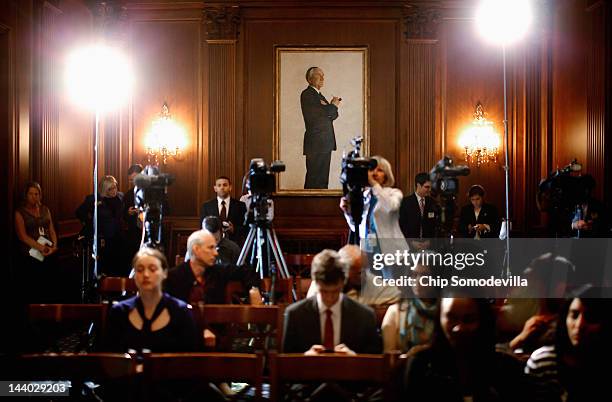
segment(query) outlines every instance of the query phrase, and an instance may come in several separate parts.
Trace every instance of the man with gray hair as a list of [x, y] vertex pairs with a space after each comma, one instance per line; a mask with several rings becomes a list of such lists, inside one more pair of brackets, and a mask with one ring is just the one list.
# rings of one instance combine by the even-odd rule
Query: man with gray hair
[[198, 230], [190, 235], [187, 242], [189, 260], [171, 269], [164, 284], [164, 290], [172, 296], [191, 304], [202, 302], [209, 304], [223, 304], [225, 300], [225, 287], [228, 281], [233, 280], [241, 281], [246, 289], [258, 287], [259, 279], [254, 271], [245, 267], [239, 267], [231, 265], [224, 265], [216, 264], [217, 253], [217, 242], [213, 234], [205, 230]]
[[[338, 253], [347, 266], [347, 280], [342, 292], [348, 297], [360, 303], [368, 305], [385, 306], [391, 305], [400, 300], [400, 292], [398, 288], [394, 286], [375, 286], [374, 281], [375, 275], [369, 272], [368, 268], [364, 263], [367, 259], [362, 250], [356, 245], [346, 245], [340, 249]], [[318, 291], [317, 283], [313, 281], [307, 292], [307, 297], [315, 296]]]
[[352, 354], [357, 353], [380, 353], [381, 345], [376, 326], [376, 318], [373, 310], [369, 307], [361, 304], [343, 295], [342, 290], [346, 282], [348, 267], [337, 251], [327, 249], [316, 255], [312, 264], [311, 275], [318, 288], [318, 292], [314, 296], [293, 304], [287, 308], [285, 314], [283, 338], [283, 353], [304, 353], [314, 355], [326, 352], [332, 352]]
[[306, 172], [304, 189], [328, 189], [331, 152], [337, 150], [333, 121], [338, 118], [338, 109], [342, 99], [335, 96], [329, 102], [320, 91], [324, 84], [324, 73], [321, 68], [314, 66], [307, 69], [306, 78], [309, 86], [302, 91], [300, 98], [301, 108], [305, 125], [305, 132], [303, 146], [303, 153], [306, 157]]

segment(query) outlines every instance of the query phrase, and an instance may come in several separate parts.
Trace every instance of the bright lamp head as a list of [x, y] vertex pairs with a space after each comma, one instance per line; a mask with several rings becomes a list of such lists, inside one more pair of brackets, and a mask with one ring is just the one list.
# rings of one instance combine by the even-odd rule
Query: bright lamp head
[[68, 57], [65, 77], [70, 99], [77, 104], [81, 105], [93, 110], [106, 111], [117, 107], [126, 102], [130, 95], [133, 83], [133, 76], [131, 66], [128, 60], [115, 48], [101, 44], [83, 47], [74, 51]]
[[484, 39], [495, 44], [505, 45], [509, 45], [520, 39], [525, 35], [533, 17], [530, 0], [482, 0], [477, 9], [476, 16], [476, 25], [479, 32]]

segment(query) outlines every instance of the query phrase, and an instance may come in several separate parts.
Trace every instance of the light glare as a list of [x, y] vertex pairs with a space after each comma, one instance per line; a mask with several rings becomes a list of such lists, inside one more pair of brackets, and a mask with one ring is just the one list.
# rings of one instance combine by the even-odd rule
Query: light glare
[[107, 111], [120, 106], [128, 100], [133, 84], [133, 76], [130, 63], [117, 49], [104, 45], [98, 44], [77, 49], [70, 54], [67, 61], [66, 76], [66, 82], [70, 99], [77, 104], [93, 110]]
[[476, 14], [476, 24], [479, 34], [486, 40], [495, 44], [506, 45], [510, 45], [524, 36], [531, 23], [532, 19], [531, 0], [482, 0], [478, 8]]

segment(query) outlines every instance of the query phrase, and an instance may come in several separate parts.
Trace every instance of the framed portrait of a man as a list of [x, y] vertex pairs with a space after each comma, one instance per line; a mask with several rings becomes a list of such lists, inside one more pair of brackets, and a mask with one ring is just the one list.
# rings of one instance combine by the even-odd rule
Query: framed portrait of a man
[[286, 171], [277, 177], [276, 192], [281, 195], [338, 195], [342, 188], [340, 181], [342, 155], [352, 150], [351, 139], [359, 135], [364, 138], [362, 153], [368, 154], [369, 148], [368, 123], [368, 53], [366, 47], [277, 47], [275, 51], [275, 91], [274, 158], [282, 160], [286, 166]]

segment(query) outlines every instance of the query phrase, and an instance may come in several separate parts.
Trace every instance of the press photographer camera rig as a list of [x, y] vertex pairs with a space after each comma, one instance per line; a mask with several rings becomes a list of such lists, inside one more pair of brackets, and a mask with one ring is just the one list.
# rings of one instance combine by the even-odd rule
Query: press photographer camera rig
[[141, 242], [141, 246], [159, 249], [162, 249], [162, 237], [161, 224], [164, 212], [164, 204], [168, 186], [172, 185], [175, 179], [174, 175], [160, 173], [158, 166], [147, 165], [141, 174], [139, 174], [134, 178], [135, 188], [135, 206], [143, 215], [143, 232]]
[[[243, 189], [247, 187], [249, 194], [248, 210], [244, 219], [250, 227], [248, 234], [238, 259], [237, 265], [242, 266], [248, 260], [250, 264], [259, 274], [261, 279], [268, 275], [271, 279], [271, 286], [269, 294], [270, 303], [274, 304], [276, 278], [278, 274], [285, 279], [290, 276], [278, 239], [272, 225], [272, 217], [269, 211], [272, 201], [271, 196], [275, 189], [276, 174], [285, 171], [285, 164], [281, 161], [273, 161], [269, 167], [262, 158], [255, 158], [251, 160], [249, 169], [243, 180]], [[297, 300], [295, 290], [292, 297]]]
[[449, 156], [444, 156], [444, 158], [437, 162], [429, 172], [430, 180], [432, 183], [432, 196], [435, 197], [439, 196], [440, 200], [440, 227], [438, 231], [442, 237], [448, 237], [452, 233], [453, 219], [456, 209], [456, 198], [459, 187], [458, 176], [466, 176], [470, 174], [470, 168], [464, 165], [454, 166], [453, 161]]
[[370, 158], [361, 156], [361, 149], [363, 142], [363, 137], [357, 136], [350, 141], [354, 149], [342, 158], [340, 181], [342, 185], [344, 197], [348, 199], [350, 207], [350, 212], [351, 220], [355, 228], [355, 233], [354, 237], [350, 239], [350, 243], [359, 245], [360, 241], [359, 234], [359, 227], [362, 221], [362, 217], [364, 209], [364, 198], [363, 194], [365, 187], [369, 186], [368, 177], [368, 172], [377, 167], [377, 160]]

